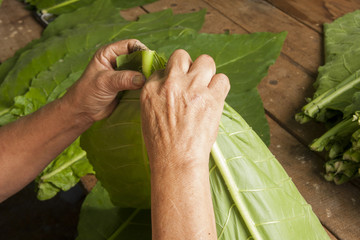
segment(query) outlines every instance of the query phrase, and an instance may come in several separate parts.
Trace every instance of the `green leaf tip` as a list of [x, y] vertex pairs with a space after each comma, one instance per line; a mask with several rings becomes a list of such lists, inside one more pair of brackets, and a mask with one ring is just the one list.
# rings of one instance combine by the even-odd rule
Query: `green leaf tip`
[[121, 55], [116, 58], [117, 70], [133, 70], [142, 72], [146, 78], [149, 78], [154, 71], [166, 69], [165, 68], [166, 64], [166, 59], [161, 56], [154, 51], [152, 50], [140, 50], [142, 51], [137, 51], [132, 53], [128, 55]]

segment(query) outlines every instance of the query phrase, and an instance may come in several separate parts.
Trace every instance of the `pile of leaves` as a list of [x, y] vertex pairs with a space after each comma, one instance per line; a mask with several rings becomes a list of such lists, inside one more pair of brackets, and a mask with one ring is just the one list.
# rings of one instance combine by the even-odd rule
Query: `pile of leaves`
[[[321, 224], [284, 170], [265, 145], [269, 143], [269, 131], [261, 100], [256, 87], [279, 55], [286, 33], [257, 33], [245, 35], [211, 34], [198, 33], [204, 21], [205, 11], [175, 15], [169, 10], [143, 15], [136, 21], [129, 22], [120, 17], [119, 10], [124, 6], [143, 4], [151, 1], [100, 0], [84, 1], [70, 1], [76, 3], [87, 3], [72, 10], [62, 12], [45, 30], [41, 38], [32, 42], [0, 66], [0, 126], [32, 112], [49, 102], [62, 96], [66, 91], [81, 75], [96, 49], [107, 43], [128, 38], [136, 38], [166, 58], [178, 47], [187, 50], [193, 59], [206, 52], [215, 59], [218, 72], [226, 73], [232, 85], [222, 116], [218, 137], [212, 150], [209, 167], [212, 196], [219, 239], [295, 239], [329, 239]], [[84, 201], [78, 229], [80, 239], [151, 239], [151, 227], [149, 205], [150, 173], [140, 128], [139, 91], [129, 91], [122, 94], [119, 106], [109, 118], [97, 123], [81, 137], [81, 146], [86, 147], [86, 152], [80, 147], [78, 139], [48, 166], [37, 179], [40, 199], [52, 198], [59, 190], [66, 190], [78, 182], [81, 176], [94, 171], [88, 160], [88, 156], [100, 180]], [[52, 3], [70, 7], [69, 1], [54, 1]], [[126, 58], [118, 61], [120, 66], [126, 62]], [[32, 4], [44, 2], [33, 0]], [[40, 9], [50, 9], [46, 6]]]
[[310, 147], [313, 151], [328, 151], [328, 157], [329, 159], [325, 165], [325, 179], [340, 184], [360, 176], [360, 145], [358, 145], [360, 124], [359, 118], [360, 102], [360, 38], [360, 11], [355, 11], [344, 16], [329, 24], [324, 24], [325, 40], [325, 65], [320, 67], [318, 76], [314, 86], [316, 90], [312, 99], [302, 108], [302, 112], [296, 115], [296, 119], [301, 123], [303, 123], [313, 120], [319, 121], [325, 123], [330, 129], [320, 137], [314, 140]]

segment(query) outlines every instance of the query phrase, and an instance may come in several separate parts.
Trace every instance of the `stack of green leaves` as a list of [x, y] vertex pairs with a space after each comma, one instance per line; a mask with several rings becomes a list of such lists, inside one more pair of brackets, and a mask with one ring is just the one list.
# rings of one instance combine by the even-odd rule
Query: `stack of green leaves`
[[[287, 174], [259, 137], [236, 111], [225, 103], [219, 129], [219, 133], [211, 152], [209, 168], [212, 197], [218, 235], [219, 239], [329, 239], [322, 226], [308, 204], [304, 200]], [[139, 91], [129, 91], [122, 95], [119, 106], [109, 118], [96, 123], [81, 137], [81, 144], [86, 150], [102, 184], [98, 184], [84, 202], [79, 223], [79, 239], [151, 239], [149, 211], [144, 209], [150, 208], [150, 174], [146, 151], [141, 133]], [[177, 47], [180, 40], [193, 43], [187, 50], [191, 53], [216, 45], [201, 46], [205, 38], [217, 43], [216, 38], [225, 39], [230, 49], [236, 49], [232, 40], [241, 45], [247, 42], [250, 47], [254, 37], [265, 40], [269, 35], [273, 37], [268, 49], [279, 48], [278, 44], [284, 40], [284, 34], [274, 34], [262, 33], [250, 35], [207, 35], [201, 34], [190, 37], [178, 37], [173, 48]], [[155, 70], [165, 69], [164, 61], [154, 51], [142, 51], [126, 56], [120, 56], [117, 60], [119, 69], [141, 69], [146, 76]], [[225, 65], [231, 64], [225, 55], [219, 59], [220, 53], [215, 60], [220, 70]], [[247, 74], [256, 76], [260, 73], [253, 70], [260, 66], [253, 66]], [[101, 219], [107, 219], [108, 225], [100, 227], [96, 224]], [[242, 65], [249, 66], [248, 61], [241, 62], [233, 61], [242, 70]], [[269, 60], [259, 58], [259, 64], [265, 64]], [[173, 43], [170, 39], [166, 47], [172, 48]], [[102, 193], [105, 197], [101, 202], [97, 201]], [[230, 81], [241, 81], [239, 78]], [[124, 209], [131, 207], [135, 209]]]
[[325, 178], [338, 184], [344, 183], [355, 177], [360, 176], [360, 163], [356, 155], [360, 154], [359, 149], [353, 147], [352, 141], [352, 136], [357, 138], [356, 132], [360, 127], [356, 112], [360, 110], [360, 24], [360, 11], [355, 11], [344, 16], [329, 24], [324, 24], [325, 40], [325, 65], [319, 68], [319, 74], [314, 85], [316, 90], [312, 99], [309, 103], [302, 108], [302, 112], [296, 115], [296, 119], [301, 123], [305, 123], [311, 120], [324, 122], [330, 129], [319, 138], [314, 140], [310, 147], [313, 151], [321, 151], [325, 150], [329, 151], [329, 160], [325, 166]]

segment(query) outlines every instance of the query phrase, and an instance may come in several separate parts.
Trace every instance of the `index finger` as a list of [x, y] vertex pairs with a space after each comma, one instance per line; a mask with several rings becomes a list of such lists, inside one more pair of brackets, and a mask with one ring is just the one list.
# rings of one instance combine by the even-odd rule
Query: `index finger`
[[140, 42], [139, 40], [133, 39], [127, 39], [129, 40], [124, 40], [113, 43], [105, 46], [99, 49], [95, 54], [92, 62], [95, 62], [96, 66], [99, 70], [112, 70], [115, 68], [116, 64], [116, 57], [120, 55], [128, 54], [138, 50], [147, 49], [145, 45]]

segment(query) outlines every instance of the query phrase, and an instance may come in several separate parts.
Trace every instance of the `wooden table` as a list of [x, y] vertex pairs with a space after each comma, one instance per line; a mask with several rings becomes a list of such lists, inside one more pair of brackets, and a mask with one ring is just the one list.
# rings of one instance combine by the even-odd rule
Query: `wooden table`
[[[323, 62], [323, 47], [322, 24], [333, 20], [347, 13], [360, 8], [360, 1], [355, 0], [222, 0], [161, 0], [154, 3], [121, 12], [127, 20], [135, 20], [139, 15], [168, 8], [172, 8], [175, 13], [182, 13], [196, 11], [203, 8], [207, 9], [206, 20], [201, 32], [214, 33], [249, 33], [263, 31], [277, 32], [288, 31], [288, 35], [281, 54], [275, 65], [270, 68], [269, 74], [261, 83], [258, 88], [263, 101], [271, 131], [271, 142], [270, 149], [284, 167], [304, 197], [311, 205], [332, 239], [347, 240], [360, 239], [360, 188], [357, 181], [337, 186], [324, 180], [320, 174], [324, 160], [321, 154], [317, 154], [308, 150], [307, 145], [324, 130], [321, 125], [314, 123], [300, 125], [294, 120], [294, 116], [305, 103], [305, 97], [311, 97], [314, 90], [312, 85], [317, 75], [317, 69]], [[0, 62], [12, 55], [19, 48], [23, 46], [32, 39], [39, 37], [42, 29], [33, 19], [27, 11], [19, 8], [20, 3], [13, 0], [5, 0], [0, 10]]]

